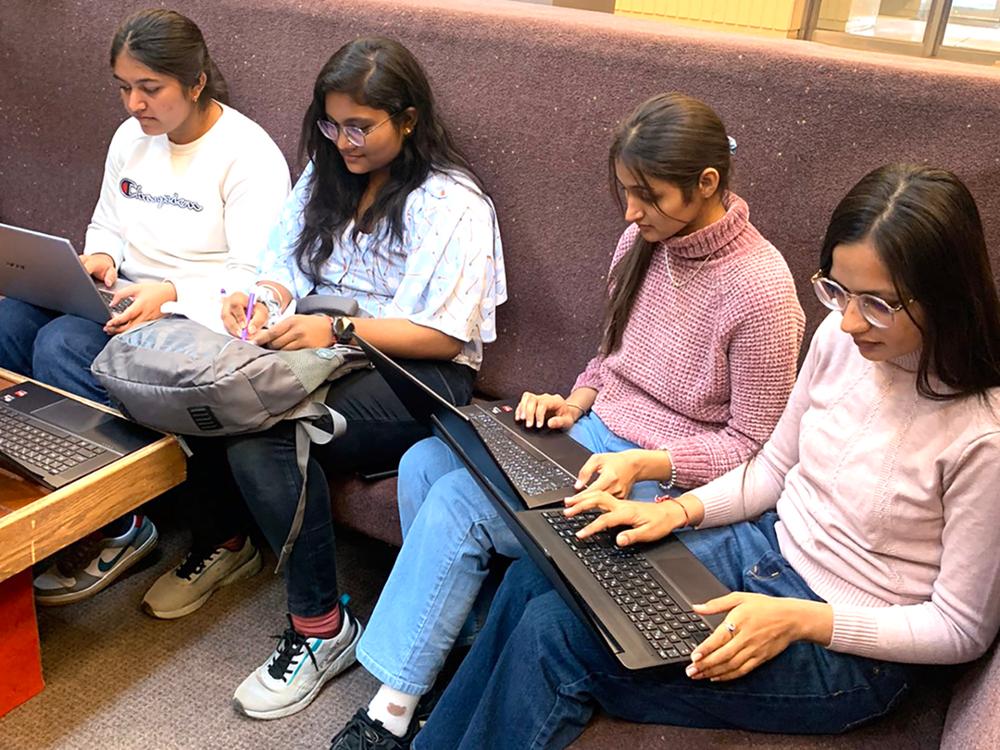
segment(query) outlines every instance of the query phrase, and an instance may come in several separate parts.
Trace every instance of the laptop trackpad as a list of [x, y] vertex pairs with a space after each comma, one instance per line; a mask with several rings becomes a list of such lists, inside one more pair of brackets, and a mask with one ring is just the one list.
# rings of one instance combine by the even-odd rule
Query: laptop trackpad
[[78, 434], [88, 432], [103, 423], [112, 420], [113, 416], [104, 412], [68, 398], [34, 411], [33, 415], [49, 422], [69, 432]]
[[728, 594], [729, 590], [675, 537], [669, 538], [643, 551], [645, 556], [666, 579], [679, 590], [691, 597], [691, 603], [701, 603], [709, 599]]

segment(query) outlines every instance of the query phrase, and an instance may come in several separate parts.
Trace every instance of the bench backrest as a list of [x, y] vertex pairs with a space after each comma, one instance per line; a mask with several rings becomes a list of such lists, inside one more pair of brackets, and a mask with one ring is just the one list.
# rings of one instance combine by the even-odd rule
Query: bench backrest
[[[864, 54], [794, 41], [761, 40], [688, 30], [606, 15], [509, 2], [318, 0], [179, 0], [172, 5], [197, 20], [232, 91], [234, 105], [266, 127], [293, 162], [299, 127], [317, 69], [339, 45], [357, 35], [384, 34], [400, 38], [425, 64], [446, 117], [494, 197], [502, 225], [511, 299], [500, 311], [500, 340], [489, 348], [480, 385], [487, 393], [514, 394], [527, 387], [564, 390], [597, 346], [608, 260], [624, 225], [607, 188], [606, 154], [613, 125], [639, 101], [662, 90], [681, 90], [704, 99], [719, 111], [738, 144], [734, 189], [749, 201], [752, 220], [789, 260], [813, 329], [822, 314], [808, 287], [826, 220], [837, 199], [869, 168], [893, 160], [923, 161], [957, 170], [979, 200], [992, 246], [1000, 249], [1000, 156], [996, 124], [1000, 119], [1000, 75], [992, 69]], [[136, 7], [134, 0], [108, 0], [97, 5], [66, 0], [5, 0], [0, 7], [0, 134], [0, 219], [69, 236], [79, 243], [97, 196], [107, 142], [123, 115], [108, 67], [107, 48], [117, 22]]]

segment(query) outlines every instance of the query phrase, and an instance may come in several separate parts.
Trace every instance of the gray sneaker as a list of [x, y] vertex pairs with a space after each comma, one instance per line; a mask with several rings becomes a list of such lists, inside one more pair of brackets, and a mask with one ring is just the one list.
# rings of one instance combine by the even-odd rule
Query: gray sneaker
[[199, 609], [217, 589], [234, 582], [254, 575], [262, 569], [262, 557], [248, 536], [239, 551], [232, 551], [223, 546], [210, 549], [193, 549], [180, 565], [161, 576], [146, 593], [142, 602], [142, 608], [147, 614], [160, 619], [174, 619], [182, 617]]
[[35, 600], [39, 605], [48, 606], [71, 604], [91, 597], [111, 584], [129, 568], [140, 560], [154, 548], [158, 539], [158, 533], [153, 523], [147, 517], [136, 515], [131, 530], [119, 537], [103, 537], [98, 531], [65, 549], [45, 571], [34, 579]]

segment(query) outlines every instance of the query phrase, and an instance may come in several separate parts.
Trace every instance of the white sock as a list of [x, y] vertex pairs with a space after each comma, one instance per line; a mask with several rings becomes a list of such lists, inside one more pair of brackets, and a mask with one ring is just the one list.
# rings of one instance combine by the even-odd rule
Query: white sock
[[407, 732], [419, 700], [420, 696], [404, 693], [382, 684], [370, 703], [367, 710], [368, 715], [371, 719], [380, 721], [387, 730], [398, 737], [403, 737]]

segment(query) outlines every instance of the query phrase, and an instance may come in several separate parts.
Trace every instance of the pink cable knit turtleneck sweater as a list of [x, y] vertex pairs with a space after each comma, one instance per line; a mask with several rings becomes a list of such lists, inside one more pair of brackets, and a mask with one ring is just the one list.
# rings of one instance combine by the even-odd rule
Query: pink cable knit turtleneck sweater
[[[668, 449], [676, 468], [676, 485], [693, 488], [740, 464], [767, 439], [781, 414], [795, 380], [796, 363], [805, 321], [788, 267], [779, 252], [750, 224], [748, 204], [731, 192], [722, 199], [727, 210], [724, 218], [687, 236], [674, 237], [658, 245], [636, 299], [618, 351], [592, 359], [573, 387], [590, 387], [599, 391], [592, 409], [615, 434], [649, 449]], [[612, 268], [634, 243], [639, 229], [633, 224], [622, 235], [612, 261]]]

